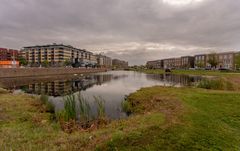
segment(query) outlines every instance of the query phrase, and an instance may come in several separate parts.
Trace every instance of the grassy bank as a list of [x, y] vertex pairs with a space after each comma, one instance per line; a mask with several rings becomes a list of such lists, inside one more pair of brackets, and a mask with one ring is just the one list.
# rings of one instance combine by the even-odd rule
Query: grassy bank
[[[193, 75], [210, 76], [240, 76], [240, 73], [238, 72], [230, 72], [214, 70], [215, 71], [211, 70], [172, 70], [171, 74], [186, 75]], [[135, 71], [142, 72], [150, 74], [164, 74], [165, 72], [164, 70], [160, 69], [136, 69], [138, 70], [133, 70]]]
[[0, 148], [4, 150], [85, 150], [240, 150], [240, 110], [240, 94], [236, 92], [209, 90], [193, 88], [173, 88], [153, 87], [142, 89], [132, 94], [128, 97], [129, 109], [134, 114], [128, 118], [112, 122], [97, 129], [78, 131], [69, 134], [62, 131], [59, 123], [55, 122], [51, 119], [51, 114], [46, 112], [38, 98], [25, 95], [15, 95], [4, 92], [0, 93]]
[[[180, 75], [187, 75], [198, 76], [213, 77], [232, 84], [234, 88], [233, 89], [237, 91], [239, 91], [240, 89], [240, 73], [238, 72], [229, 72], [221, 71], [215, 70], [217, 71], [207, 70], [172, 70], [171, 74]], [[165, 71], [160, 69], [138, 69], [133, 71], [141, 72], [149, 74], [165, 74]]]
[[142, 116], [138, 115], [131, 117], [126, 120], [113, 121], [109, 124], [95, 129], [76, 131], [70, 134], [64, 132], [61, 128], [60, 124], [52, 120], [52, 114], [45, 112], [45, 108], [42, 104], [39, 98], [33, 97], [26, 95], [16, 95], [8, 93], [4, 91], [4, 93], [0, 93], [0, 148], [4, 150], [16, 150], [18, 151], [39, 150], [95, 150], [99, 146], [112, 138], [115, 138], [122, 135], [126, 135], [133, 130], [137, 132], [148, 127], [155, 125], [161, 124], [164, 120], [164, 119], [161, 113], [157, 113], [149, 115], [144, 115]]
[[142, 89], [137, 92], [130, 95], [128, 100], [132, 106], [132, 110], [134, 113], [138, 113], [151, 115], [159, 112], [164, 115], [165, 122], [162, 124], [152, 126], [137, 132], [132, 132], [127, 135], [122, 135], [122, 137], [117, 137], [105, 144], [104, 149], [111, 149], [118, 148], [118, 150], [240, 150], [240, 113], [239, 109], [240, 105], [240, 94], [235, 92], [184, 88], [173, 88], [153, 87], [151, 88], [146, 88]]

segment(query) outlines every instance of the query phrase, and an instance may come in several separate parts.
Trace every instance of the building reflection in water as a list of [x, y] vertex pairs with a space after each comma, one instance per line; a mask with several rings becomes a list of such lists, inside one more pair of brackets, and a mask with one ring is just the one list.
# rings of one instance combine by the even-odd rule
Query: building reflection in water
[[167, 84], [165, 85], [176, 86], [190, 86], [198, 82], [203, 78], [199, 76], [180, 75], [168, 74], [147, 74], [146, 76], [148, 80], [152, 80], [165, 82]]
[[66, 96], [66, 95], [80, 91], [84, 91], [89, 88], [93, 87], [95, 85], [101, 85], [114, 79], [117, 79], [125, 77], [124, 75], [120, 76], [114, 76], [110, 74], [101, 74], [99, 75], [90, 75], [82, 77], [69, 80], [57, 80], [50, 82], [40, 82], [32, 84], [30, 84], [26, 86], [22, 86], [22, 88], [26, 93], [37, 94], [45, 94], [51, 96], [57, 97], [58, 96]]

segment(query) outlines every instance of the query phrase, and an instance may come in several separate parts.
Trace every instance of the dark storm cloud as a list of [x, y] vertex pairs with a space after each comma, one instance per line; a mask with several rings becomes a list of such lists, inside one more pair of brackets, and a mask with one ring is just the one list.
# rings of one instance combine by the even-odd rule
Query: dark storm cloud
[[48, 43], [63, 43], [70, 44], [77, 47], [84, 48], [98, 52], [104, 52], [114, 57], [129, 60], [131, 64], [140, 64], [148, 60], [156, 59], [166, 57], [206, 52], [212, 50], [236, 50], [240, 48], [239, 39], [240, 41], [240, 1], [232, 0], [205, 0], [197, 4], [181, 6], [174, 6], [168, 5], [159, 0], [62, 0], [0, 0], [0, 47], [20, 48], [27, 45], [43, 44]]

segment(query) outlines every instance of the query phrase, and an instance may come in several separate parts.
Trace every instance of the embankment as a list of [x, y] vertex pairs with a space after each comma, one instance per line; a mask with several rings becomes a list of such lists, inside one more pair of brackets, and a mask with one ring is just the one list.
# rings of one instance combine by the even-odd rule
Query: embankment
[[29, 77], [46, 76], [60, 75], [75, 74], [80, 74], [91, 73], [104, 72], [108, 70], [104, 68], [98, 69], [93, 69], [75, 68], [13, 68], [0, 68], [0, 78], [5, 78], [22, 77]]

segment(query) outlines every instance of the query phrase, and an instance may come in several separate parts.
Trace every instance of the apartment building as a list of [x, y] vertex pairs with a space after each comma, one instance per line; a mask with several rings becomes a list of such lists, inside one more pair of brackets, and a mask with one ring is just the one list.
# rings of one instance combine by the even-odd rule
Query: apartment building
[[57, 44], [53, 43], [55, 44], [36, 46], [32, 46], [24, 47], [22, 51], [21, 49], [21, 55], [26, 58], [26, 59], [31, 66], [39, 66], [45, 64], [46, 62], [49, 63], [50, 66], [62, 66], [64, 65], [66, 61], [68, 61], [72, 63], [79, 63], [87, 65], [92, 63], [92, 62], [91, 58], [94, 59], [92, 58], [94, 57], [90, 57], [94, 54], [90, 52], [83, 49], [81, 49], [75, 48], [69, 45]]
[[175, 68], [175, 58], [167, 58], [169, 59], [164, 59], [163, 62], [163, 66], [165, 69], [168, 68]]
[[217, 68], [233, 69], [235, 68], [235, 63], [234, 59], [235, 61], [235, 56], [236, 52], [227, 52], [223, 53], [218, 53], [217, 56], [218, 63]]
[[182, 57], [181, 58], [181, 68], [193, 68], [194, 66], [194, 57], [190, 56], [184, 56]]
[[128, 68], [128, 62], [121, 60], [117, 59], [113, 59], [112, 62], [112, 66], [116, 68]]
[[97, 61], [99, 66], [102, 67], [106, 67], [107, 68], [112, 67], [112, 59], [111, 58], [101, 54], [97, 54], [99, 55], [96, 55]]
[[4, 48], [0, 48], [0, 61], [9, 61], [18, 60], [19, 56], [20, 56], [20, 52], [17, 50], [10, 49]]
[[162, 69], [163, 67], [163, 60], [156, 60], [154, 61], [148, 61], [146, 65], [148, 67], [146, 68], [153, 69]]
[[207, 65], [207, 55], [205, 54], [198, 54], [200, 55], [195, 55], [194, 58], [194, 67], [197, 68], [205, 68]]

